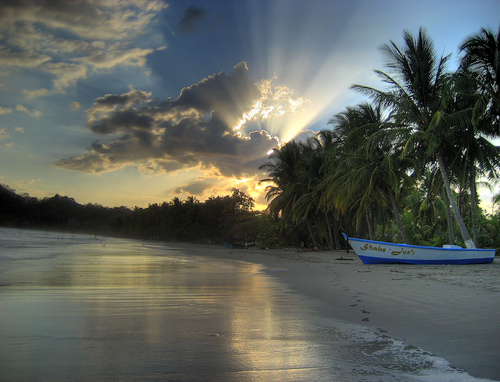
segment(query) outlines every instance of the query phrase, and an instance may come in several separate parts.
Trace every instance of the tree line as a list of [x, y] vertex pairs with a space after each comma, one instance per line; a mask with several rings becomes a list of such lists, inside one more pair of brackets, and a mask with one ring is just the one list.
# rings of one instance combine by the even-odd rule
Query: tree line
[[266, 211], [254, 211], [254, 200], [248, 195], [235, 188], [230, 195], [210, 197], [202, 203], [192, 195], [183, 200], [177, 198], [158, 204], [150, 204], [147, 208], [107, 207], [91, 203], [84, 205], [80, 204], [70, 197], [58, 195], [40, 199], [26, 195], [19, 195], [7, 185], [0, 185], [0, 225], [21, 228], [30, 228], [123, 237], [145, 240], [182, 241], [209, 244], [239, 244], [257, 242], [261, 246], [270, 248], [288, 245], [299, 245], [302, 240], [308, 240], [298, 227], [289, 227], [285, 230], [279, 221], [272, 218]]
[[500, 151], [491, 141], [500, 138], [500, 28], [497, 34], [485, 29], [464, 41], [460, 48], [461, 53], [460, 64], [456, 71], [446, 69], [451, 55], [438, 55], [427, 32], [421, 28], [416, 36], [405, 30], [403, 46], [399, 46], [392, 41], [381, 46], [387, 71], [375, 70], [386, 88], [382, 89], [356, 84], [351, 88], [369, 97], [368, 101], [352, 106], [333, 116], [329, 122], [332, 128], [323, 130], [307, 142], [290, 141], [273, 152], [261, 168], [268, 172], [267, 198], [272, 216], [304, 227], [315, 246], [339, 247], [341, 230], [353, 236], [423, 245], [461, 244], [471, 248], [478, 246], [500, 247], [499, 212], [488, 214], [479, 207], [477, 183], [496, 184], [499, 175]]

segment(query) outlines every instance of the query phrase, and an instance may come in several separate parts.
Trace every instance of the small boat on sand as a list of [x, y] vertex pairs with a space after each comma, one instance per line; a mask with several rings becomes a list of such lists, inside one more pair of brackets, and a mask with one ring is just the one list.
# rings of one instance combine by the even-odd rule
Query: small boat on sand
[[349, 237], [343, 232], [344, 237], [364, 264], [388, 264], [395, 263], [418, 264], [468, 264], [491, 263], [495, 256], [496, 249], [474, 249], [464, 248], [453, 245], [446, 245], [442, 247], [430, 247], [375, 241]]

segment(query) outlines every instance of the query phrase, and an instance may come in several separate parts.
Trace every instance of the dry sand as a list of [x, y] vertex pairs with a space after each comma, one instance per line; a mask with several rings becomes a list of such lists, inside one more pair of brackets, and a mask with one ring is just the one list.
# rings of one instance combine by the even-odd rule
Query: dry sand
[[348, 256], [345, 251], [330, 251], [310, 252], [293, 249], [274, 250], [250, 249], [226, 249], [221, 246], [185, 244], [176, 244], [172, 247], [181, 248], [186, 254], [207, 256], [213, 258], [237, 260], [265, 265], [267, 273], [278, 279], [294, 291], [317, 304], [318, 315], [368, 327], [421, 348], [447, 360], [454, 366], [464, 370], [475, 377], [500, 380], [500, 259], [491, 264], [471, 265], [363, 265], [351, 250]]

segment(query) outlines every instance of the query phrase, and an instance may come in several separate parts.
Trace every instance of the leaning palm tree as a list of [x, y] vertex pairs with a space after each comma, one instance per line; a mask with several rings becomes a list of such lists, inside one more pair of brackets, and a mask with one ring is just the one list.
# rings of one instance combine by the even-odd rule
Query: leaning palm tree
[[446, 167], [442, 144], [448, 138], [446, 126], [444, 122], [446, 115], [446, 108], [450, 95], [448, 91], [449, 77], [445, 71], [449, 56], [438, 56], [435, 51], [433, 43], [425, 31], [421, 28], [416, 38], [408, 31], [404, 32], [405, 47], [401, 48], [394, 42], [382, 45], [381, 49], [386, 59], [386, 65], [394, 73], [391, 75], [379, 70], [375, 71], [390, 88], [386, 91], [382, 91], [366, 86], [354, 85], [353, 88], [372, 97], [376, 101], [394, 109], [397, 122], [412, 129], [412, 133], [406, 141], [405, 152], [415, 151], [420, 153], [424, 152], [438, 164], [450, 204], [456, 221], [464, 241], [467, 247], [475, 247], [461, 215], [451, 189], [448, 171]]

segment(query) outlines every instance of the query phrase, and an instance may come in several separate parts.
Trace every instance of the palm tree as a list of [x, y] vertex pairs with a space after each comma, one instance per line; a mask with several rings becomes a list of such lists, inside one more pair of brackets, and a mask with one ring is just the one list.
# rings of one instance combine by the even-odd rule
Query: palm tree
[[296, 202], [294, 206], [294, 218], [297, 222], [312, 218], [315, 220], [320, 236], [328, 240], [330, 249], [340, 249], [340, 235], [338, 225], [339, 216], [338, 211], [332, 204], [326, 202], [325, 193], [325, 185], [324, 180], [327, 175], [328, 168], [325, 165], [328, 155], [329, 150], [335, 145], [335, 136], [332, 131], [326, 130], [321, 130], [314, 138], [310, 138], [307, 143], [302, 144], [303, 149], [303, 153], [300, 164], [300, 174], [301, 182], [304, 187], [304, 193]]
[[300, 195], [298, 188], [298, 175], [297, 171], [298, 165], [302, 152], [302, 148], [294, 141], [290, 141], [278, 149], [274, 149], [267, 162], [258, 168], [265, 170], [269, 173], [268, 178], [262, 179], [261, 182], [272, 182], [272, 185], [266, 186], [266, 198], [271, 201], [269, 208], [272, 215], [277, 216], [281, 214], [286, 216], [290, 214], [294, 203]]
[[481, 100], [481, 91], [478, 86], [479, 80], [479, 75], [464, 68], [460, 68], [451, 78], [450, 85], [451, 96], [447, 111], [451, 117], [445, 121], [452, 133], [450, 139], [443, 143], [443, 147], [451, 154], [447, 155], [451, 160], [449, 169], [456, 173], [462, 188], [470, 188], [470, 209], [474, 243], [478, 246], [478, 226], [477, 222], [478, 208], [478, 200], [476, 188], [477, 178], [482, 177], [492, 179], [498, 176], [498, 170], [500, 166], [500, 158], [498, 148], [485, 137], [491, 134], [491, 120], [488, 116], [488, 111], [484, 108], [485, 104]]
[[[301, 160], [305, 146], [294, 141], [290, 141], [278, 149], [274, 149], [267, 162], [258, 168], [265, 170], [269, 173], [267, 178], [261, 180], [261, 182], [271, 182], [272, 184], [266, 187], [266, 196], [267, 200], [271, 200], [268, 206], [270, 213], [275, 217], [281, 216], [286, 219], [293, 219], [293, 208], [296, 203], [307, 191], [307, 186], [300, 174], [301, 168]], [[314, 247], [319, 247], [308, 217], [305, 221]]]
[[410, 224], [413, 230], [412, 237], [414, 244], [431, 245], [442, 245], [437, 243], [433, 243], [433, 240], [440, 240], [439, 232], [448, 232], [448, 242], [452, 244], [455, 242], [454, 234], [453, 219], [452, 214], [448, 213], [449, 205], [446, 194], [444, 191], [442, 178], [439, 174], [439, 170], [433, 166], [426, 166], [419, 178], [416, 187], [410, 191], [405, 201], [407, 209], [412, 217]]
[[494, 134], [500, 134], [500, 26], [496, 36], [491, 30], [483, 29], [477, 34], [468, 38], [459, 48], [464, 54], [461, 63], [461, 68], [465, 70], [471, 70], [479, 75], [477, 83], [484, 96], [483, 101], [483, 105], [485, 105], [492, 124]]
[[392, 210], [392, 214], [396, 220], [403, 241], [409, 243], [404, 227], [398, 202], [403, 183], [409, 181], [406, 164], [407, 159], [402, 160], [400, 155], [401, 147], [395, 146], [396, 138], [402, 131], [393, 128], [390, 115], [384, 117], [381, 106], [374, 107], [365, 103], [357, 106], [347, 108], [345, 112], [338, 114], [331, 119], [338, 136], [344, 137], [344, 147], [341, 155], [337, 152], [330, 162], [331, 171], [329, 176], [324, 179], [327, 184], [328, 195], [336, 201], [338, 207], [354, 211], [357, 218], [357, 225], [365, 218], [371, 239], [375, 236], [375, 217], [388, 208]]
[[[468, 150], [468, 162], [471, 169], [471, 210], [474, 232], [474, 239], [477, 243], [477, 224], [476, 220], [477, 200], [474, 178], [476, 174], [475, 168], [487, 170], [489, 176], [497, 176], [497, 171], [499, 167], [499, 159], [498, 149], [485, 138], [485, 136], [500, 136], [500, 131], [500, 27], [496, 36], [492, 31], [483, 28], [478, 34], [470, 37], [459, 47], [464, 54], [461, 62], [460, 71], [467, 82], [468, 88], [477, 91], [473, 108], [472, 128], [481, 135], [469, 141], [474, 145]], [[475, 166], [476, 161], [480, 166]]]
[[353, 88], [370, 96], [375, 100], [394, 109], [396, 121], [412, 129], [412, 134], [406, 141], [405, 154], [413, 150], [420, 153], [424, 152], [436, 161], [439, 167], [449, 201], [456, 221], [467, 247], [474, 247], [474, 244], [462, 218], [452, 192], [444, 155], [443, 144], [448, 137], [445, 123], [446, 109], [450, 95], [449, 88], [449, 76], [445, 71], [446, 66], [449, 56], [438, 56], [435, 51], [433, 43], [425, 31], [421, 28], [416, 38], [408, 31], [404, 32], [405, 47], [401, 49], [392, 41], [388, 44], [382, 45], [381, 49], [387, 60], [387, 67], [394, 72], [393, 77], [379, 70], [375, 71], [389, 87], [389, 91], [382, 91], [366, 86], [354, 85]]
[[322, 218], [323, 213], [319, 205], [319, 200], [320, 196], [314, 190], [321, 181], [322, 175], [321, 169], [323, 162], [320, 152], [316, 149], [314, 140], [310, 140], [306, 143], [300, 144], [302, 148], [302, 154], [298, 169], [298, 176], [302, 191], [302, 195], [295, 201], [292, 211], [292, 219], [297, 223], [306, 222], [306, 224], [310, 221], [314, 222], [318, 233], [319, 240], [323, 244], [323, 231], [326, 230], [329, 237], [330, 247], [333, 243], [331, 232], [329, 226]]

